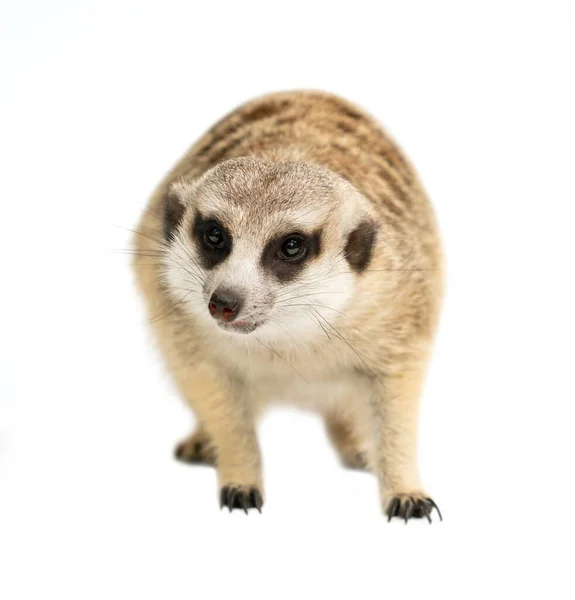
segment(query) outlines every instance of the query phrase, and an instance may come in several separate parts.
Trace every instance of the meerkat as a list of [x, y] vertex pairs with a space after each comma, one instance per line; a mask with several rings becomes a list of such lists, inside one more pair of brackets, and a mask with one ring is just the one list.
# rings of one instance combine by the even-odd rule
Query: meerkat
[[257, 419], [270, 403], [287, 401], [322, 414], [328, 434], [345, 465], [371, 471], [378, 479], [382, 509], [387, 518], [430, 518], [437, 505], [421, 485], [417, 462], [418, 406], [440, 310], [442, 288], [440, 243], [434, 214], [413, 166], [377, 121], [357, 106], [335, 95], [312, 90], [269, 94], [243, 104], [218, 122], [186, 152], [155, 190], [136, 230], [133, 267], [159, 347], [180, 393], [197, 418], [197, 429], [175, 448], [176, 457], [184, 462], [212, 464], [217, 470], [221, 507], [261, 510], [264, 500], [261, 457], [256, 432]]

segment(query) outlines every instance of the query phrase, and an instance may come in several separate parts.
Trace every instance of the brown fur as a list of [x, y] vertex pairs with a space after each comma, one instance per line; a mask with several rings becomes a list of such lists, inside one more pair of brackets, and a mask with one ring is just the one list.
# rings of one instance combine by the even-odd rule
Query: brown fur
[[[220, 488], [263, 489], [260, 454], [255, 431], [256, 418], [279, 389], [303, 405], [326, 414], [328, 432], [346, 464], [372, 469], [379, 481], [384, 510], [391, 516], [425, 516], [433, 505], [420, 484], [416, 461], [416, 446], [419, 398], [439, 312], [442, 290], [439, 242], [432, 211], [412, 166], [376, 121], [354, 105], [333, 95], [317, 92], [285, 92], [262, 97], [241, 106], [219, 121], [188, 151], [156, 189], [138, 226], [134, 267], [161, 350], [185, 400], [192, 406], [201, 428], [199, 435], [208, 452], [205, 462], [217, 462]], [[164, 275], [165, 262], [163, 230], [164, 206], [171, 190], [188, 190], [187, 203], [193, 203], [195, 184], [205, 174], [213, 174], [221, 188], [226, 190], [232, 224], [236, 208], [244, 211], [245, 235], [256, 235], [258, 229], [273, 227], [266, 220], [282, 201], [287, 209], [297, 201], [297, 194], [303, 194], [302, 204], [328, 208], [340, 178], [349, 183], [345, 198], [357, 197], [357, 207], [345, 213], [346, 200], [342, 201], [341, 212], [325, 218], [320, 254], [340, 243], [338, 233], [357, 212], [374, 225], [372, 240], [376, 241], [367, 258], [360, 253], [369, 246], [369, 231], [358, 221], [346, 235], [349, 249], [341, 248], [354, 274], [353, 295], [341, 314], [330, 314], [330, 323], [318, 321], [317, 335], [286, 342], [212, 332], [187, 313], [171, 294]], [[228, 160], [240, 157], [253, 158], [228, 171]], [[194, 461], [194, 439], [180, 453]], [[183, 217], [182, 231], [192, 224]], [[222, 352], [222, 334], [225, 338], [226, 352]], [[354, 268], [353, 257], [361, 268]]]

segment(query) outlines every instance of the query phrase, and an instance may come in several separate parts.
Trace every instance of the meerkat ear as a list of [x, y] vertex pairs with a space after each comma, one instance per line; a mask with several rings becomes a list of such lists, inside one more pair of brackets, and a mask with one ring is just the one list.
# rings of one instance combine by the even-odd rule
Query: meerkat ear
[[185, 210], [185, 205], [177, 189], [171, 188], [164, 197], [163, 218], [164, 236], [166, 241], [170, 241], [174, 238], [176, 230], [182, 220]]
[[378, 229], [371, 204], [352, 184], [344, 180], [340, 180], [340, 187], [343, 198], [343, 204], [342, 223], [353, 223], [351, 230], [343, 231], [344, 247], [344, 255], [351, 269], [357, 273], [363, 272], [370, 264], [372, 257]]
[[365, 271], [371, 261], [372, 256], [377, 234], [377, 228], [373, 219], [369, 216], [363, 216], [348, 236], [344, 251], [345, 256], [352, 270], [358, 273]]
[[164, 197], [163, 210], [164, 235], [167, 242], [174, 238], [177, 229], [181, 223], [188, 205], [191, 201], [202, 178], [200, 177], [189, 179], [180, 179], [172, 183]]

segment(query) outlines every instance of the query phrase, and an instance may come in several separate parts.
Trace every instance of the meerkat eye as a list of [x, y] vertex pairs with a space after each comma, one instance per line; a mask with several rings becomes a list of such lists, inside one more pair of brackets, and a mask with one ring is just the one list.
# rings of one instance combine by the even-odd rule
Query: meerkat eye
[[208, 227], [205, 231], [203, 237], [204, 242], [208, 247], [218, 249], [223, 249], [225, 244], [225, 239], [221, 229], [218, 225], [214, 224]]
[[300, 236], [290, 235], [282, 241], [278, 254], [278, 258], [282, 260], [293, 260], [303, 258], [306, 252], [306, 247], [304, 239]]

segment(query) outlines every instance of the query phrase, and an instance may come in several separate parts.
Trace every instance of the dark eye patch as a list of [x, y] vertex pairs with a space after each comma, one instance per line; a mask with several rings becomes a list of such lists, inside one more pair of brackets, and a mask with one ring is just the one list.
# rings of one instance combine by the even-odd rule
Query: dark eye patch
[[196, 244], [202, 265], [206, 269], [212, 269], [226, 259], [231, 252], [232, 246], [232, 241], [231, 237], [223, 225], [213, 218], [207, 218], [197, 213], [192, 226], [192, 236]]
[[310, 235], [297, 232], [279, 235], [271, 239], [265, 247], [261, 257], [261, 263], [264, 268], [275, 275], [279, 281], [286, 282], [295, 278], [305, 267], [308, 262], [319, 255], [321, 251], [321, 231], [317, 230]]

